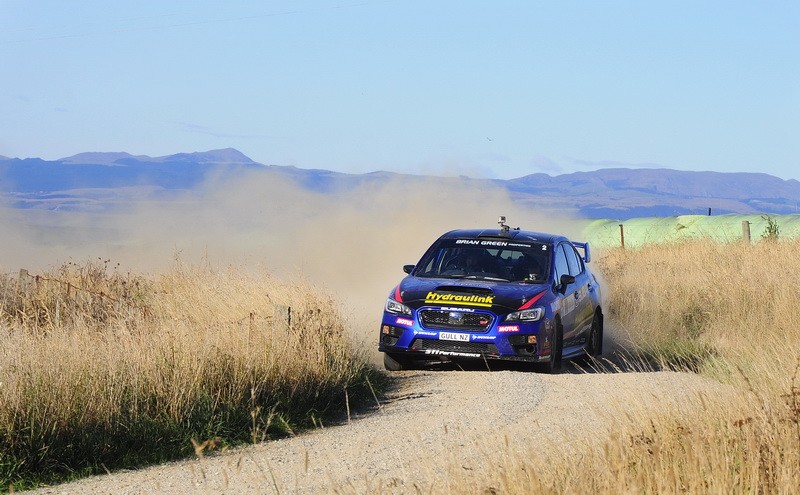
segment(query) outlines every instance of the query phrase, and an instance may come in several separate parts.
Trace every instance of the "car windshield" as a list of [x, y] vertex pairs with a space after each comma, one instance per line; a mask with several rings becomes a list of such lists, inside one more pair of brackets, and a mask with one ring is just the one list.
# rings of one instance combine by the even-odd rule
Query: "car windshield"
[[535, 243], [519, 243], [508, 241], [492, 241], [476, 239], [449, 239], [440, 242], [429, 250], [420, 261], [414, 273], [415, 276], [427, 278], [465, 278], [487, 280], [529, 283], [543, 283], [547, 281], [550, 268], [550, 250], [547, 244]]

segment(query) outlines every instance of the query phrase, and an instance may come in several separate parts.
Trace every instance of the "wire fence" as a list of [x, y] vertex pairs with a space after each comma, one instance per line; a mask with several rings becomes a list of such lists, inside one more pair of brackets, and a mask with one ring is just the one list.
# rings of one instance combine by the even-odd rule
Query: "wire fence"
[[68, 298], [71, 295], [72, 291], [76, 291], [92, 295], [117, 303], [124, 303], [130, 306], [138, 306], [129, 301], [123, 301], [108, 294], [103, 291], [97, 291], [78, 286], [69, 281], [62, 280], [50, 277], [46, 277], [41, 275], [31, 275], [27, 269], [20, 269], [19, 276], [20, 287], [25, 287], [28, 282], [32, 280], [35, 284], [36, 291], [38, 292], [42, 283], [49, 282], [60, 284], [66, 288], [66, 294]]
[[[122, 293], [118, 295], [112, 294], [114, 286], [107, 290], [84, 287], [68, 280], [31, 273], [26, 269], [20, 269], [16, 283], [10, 278], [6, 278], [0, 300], [0, 315], [11, 317], [23, 323], [30, 323], [37, 327], [46, 326], [62, 326], [65, 310], [78, 308], [93, 319], [103, 322], [127, 312], [127, 317], [140, 316], [145, 320], [153, 317], [153, 307], [136, 299], [138, 295], [128, 289], [115, 288]], [[278, 323], [288, 328], [292, 327], [293, 311], [291, 306], [273, 305], [270, 312], [251, 311], [246, 315], [240, 318], [219, 323], [239, 327], [247, 326], [251, 329], [259, 324], [270, 323]], [[196, 323], [191, 316], [171, 317], [189, 324]], [[54, 285], [57, 289], [51, 290]]]

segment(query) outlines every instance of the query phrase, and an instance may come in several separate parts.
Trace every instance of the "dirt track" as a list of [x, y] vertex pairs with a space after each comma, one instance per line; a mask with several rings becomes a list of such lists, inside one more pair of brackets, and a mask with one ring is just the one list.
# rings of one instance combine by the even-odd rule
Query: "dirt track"
[[645, 424], [647, 414], [672, 410], [689, 410], [699, 406], [699, 395], [714, 395], [720, 385], [694, 375], [668, 372], [599, 374], [565, 373], [552, 376], [520, 371], [418, 371], [398, 373], [398, 385], [379, 410], [341, 425], [290, 438], [137, 471], [119, 472], [37, 491], [41, 493], [105, 493], [122, 494], [145, 493], [329, 493], [335, 490], [346, 493], [361, 493], [383, 491], [403, 493], [446, 487], [448, 477], [483, 471], [487, 464], [502, 462], [503, 455], [524, 455], [528, 449], [554, 449], [579, 452], [607, 438], [608, 430], [621, 421]]

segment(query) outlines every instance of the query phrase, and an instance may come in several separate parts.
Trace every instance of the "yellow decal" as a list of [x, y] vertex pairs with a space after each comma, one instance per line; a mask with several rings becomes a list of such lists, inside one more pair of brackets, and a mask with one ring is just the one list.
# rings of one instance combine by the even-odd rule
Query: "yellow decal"
[[432, 304], [464, 305], [491, 308], [493, 302], [494, 296], [460, 295], [448, 293], [441, 293], [430, 291], [426, 296], [425, 303]]

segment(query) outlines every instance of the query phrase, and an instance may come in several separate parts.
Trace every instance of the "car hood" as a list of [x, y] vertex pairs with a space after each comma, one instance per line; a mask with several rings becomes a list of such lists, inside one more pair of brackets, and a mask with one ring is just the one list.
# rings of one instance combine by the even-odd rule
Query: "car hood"
[[430, 278], [421, 278], [410, 276], [405, 278], [395, 290], [395, 298], [415, 309], [424, 306], [434, 306], [455, 307], [467, 309], [489, 309], [496, 313], [505, 313], [518, 310], [534, 297], [547, 290], [546, 284], [533, 284], [485, 281], [470, 279]]

